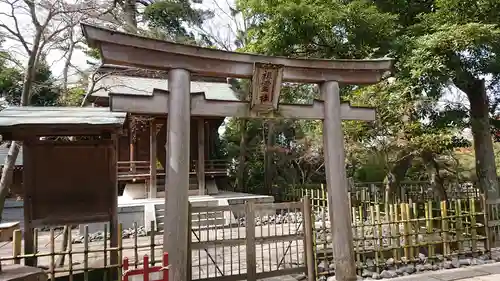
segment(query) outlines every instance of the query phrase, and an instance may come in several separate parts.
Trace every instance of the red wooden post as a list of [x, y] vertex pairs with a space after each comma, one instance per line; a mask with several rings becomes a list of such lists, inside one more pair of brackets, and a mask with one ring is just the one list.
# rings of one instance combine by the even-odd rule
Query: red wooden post
[[149, 260], [147, 255], [146, 254], [143, 258], [143, 267], [144, 265], [143, 272], [143, 281], [149, 281], [149, 273], [150, 275], [149, 266]]
[[166, 251], [163, 255], [163, 268], [166, 268], [163, 271], [163, 281], [167, 281], [169, 280], [168, 267], [169, 263], [168, 262], [168, 254]]
[[123, 273], [124, 271], [123, 281], [128, 281], [128, 276], [127, 271], [129, 268], [129, 262], [128, 258], [124, 258], [123, 263]]

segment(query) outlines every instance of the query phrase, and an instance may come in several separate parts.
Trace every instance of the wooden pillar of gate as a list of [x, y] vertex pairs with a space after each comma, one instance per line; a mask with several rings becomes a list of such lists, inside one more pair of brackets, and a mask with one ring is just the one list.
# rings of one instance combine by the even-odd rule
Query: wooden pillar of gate
[[182, 69], [174, 69], [169, 71], [168, 78], [169, 97], [167, 139], [167, 177], [165, 183], [165, 198], [163, 251], [171, 254], [169, 261], [171, 266], [169, 273], [169, 280], [186, 280], [187, 276], [188, 240], [188, 234], [189, 204], [188, 200], [189, 178], [190, 163], [189, 159], [190, 127], [190, 75], [189, 71]]
[[325, 163], [326, 178], [328, 193], [328, 197], [331, 232], [333, 235], [333, 242], [332, 244], [335, 261], [336, 274], [337, 280], [346, 280], [344, 281], [356, 280], [356, 269], [354, 256], [353, 237], [350, 215], [349, 205], [348, 184], [346, 175], [342, 123], [341, 123], [339, 87], [338, 83], [334, 81], [328, 81], [320, 84], [320, 91], [324, 101], [324, 111], [323, 132]]

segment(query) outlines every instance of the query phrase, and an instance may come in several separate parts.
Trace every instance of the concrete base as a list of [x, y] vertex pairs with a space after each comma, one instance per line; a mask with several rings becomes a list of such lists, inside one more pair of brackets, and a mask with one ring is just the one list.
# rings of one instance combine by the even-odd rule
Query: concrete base
[[2, 270], [0, 274], [0, 281], [44, 281], [48, 280], [48, 276], [43, 270], [43, 269], [21, 265], [3, 265]]
[[[164, 198], [144, 199], [130, 199], [121, 195], [118, 199], [118, 221], [122, 224], [123, 229], [132, 228], [135, 221], [138, 226], [144, 226], [147, 231], [151, 231], [151, 220], [158, 227], [162, 222], [162, 218], [158, 218], [157, 213], [158, 209], [163, 213]], [[199, 195], [189, 196], [190, 203], [194, 206], [219, 206], [241, 204], [250, 200], [259, 203], [270, 203], [274, 202], [274, 197], [265, 195], [257, 195], [253, 194], [224, 191], [220, 191], [216, 195]], [[104, 230], [104, 223], [94, 223], [88, 224], [90, 233]], [[224, 219], [227, 224], [233, 223], [234, 219], [239, 217], [243, 214], [224, 214]], [[80, 226], [80, 233], [83, 234], [83, 226]]]

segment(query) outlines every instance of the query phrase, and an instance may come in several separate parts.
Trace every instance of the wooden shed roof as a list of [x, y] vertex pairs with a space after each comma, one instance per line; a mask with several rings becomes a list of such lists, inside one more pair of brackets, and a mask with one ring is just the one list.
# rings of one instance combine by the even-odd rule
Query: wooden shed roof
[[105, 131], [115, 131], [122, 128], [126, 118], [126, 113], [122, 112], [111, 112], [109, 108], [55, 107], [9, 107], [0, 111], [0, 133], [5, 139], [20, 140], [28, 136], [59, 135], [79, 135], [92, 132]]
[[[99, 89], [91, 95], [95, 98], [108, 98], [110, 93], [129, 95], [152, 96], [154, 89], [168, 90], [168, 80], [166, 79], [136, 77], [121, 75], [109, 75], [99, 80], [93, 88]], [[207, 99], [230, 101], [238, 101], [238, 94], [232, 89], [230, 84], [217, 82], [191, 81], [191, 92], [204, 92]]]

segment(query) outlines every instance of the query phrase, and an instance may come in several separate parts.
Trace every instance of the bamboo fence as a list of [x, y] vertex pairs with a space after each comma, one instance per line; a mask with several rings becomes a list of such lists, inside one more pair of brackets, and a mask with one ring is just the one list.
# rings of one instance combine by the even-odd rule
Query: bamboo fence
[[[351, 221], [354, 240], [354, 248], [357, 266], [360, 272], [366, 268], [379, 272], [389, 264], [396, 266], [419, 262], [425, 259], [431, 265], [446, 259], [466, 257], [475, 257], [489, 253], [490, 248], [488, 240], [486, 205], [484, 197], [475, 194], [467, 193], [468, 198], [452, 198], [448, 201], [418, 200], [407, 202], [392, 204], [380, 202], [380, 198], [365, 190], [350, 191]], [[309, 196], [312, 202], [315, 225], [314, 229], [315, 255], [317, 263], [329, 264], [333, 261], [332, 244], [332, 238], [329, 221], [327, 192], [326, 187], [322, 185], [317, 188], [311, 189], [305, 188], [295, 189], [284, 198], [291, 200], [296, 197]], [[328, 270], [317, 274], [329, 274]]]

